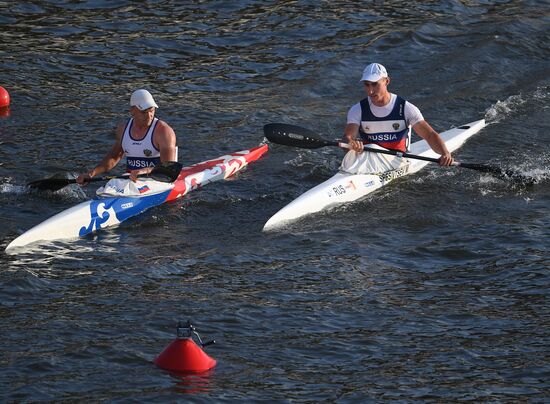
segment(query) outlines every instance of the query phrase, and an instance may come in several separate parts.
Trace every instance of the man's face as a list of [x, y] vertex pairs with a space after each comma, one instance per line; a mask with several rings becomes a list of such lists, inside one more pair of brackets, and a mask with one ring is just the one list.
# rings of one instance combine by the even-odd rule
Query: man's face
[[389, 83], [389, 78], [385, 77], [375, 82], [367, 81], [363, 81], [365, 89], [367, 94], [375, 104], [379, 102], [383, 101], [387, 93], [387, 87]]
[[149, 124], [153, 121], [155, 114], [156, 108], [154, 107], [149, 108], [145, 110], [141, 110], [134, 106], [131, 109], [132, 116], [137, 120], [143, 123]]

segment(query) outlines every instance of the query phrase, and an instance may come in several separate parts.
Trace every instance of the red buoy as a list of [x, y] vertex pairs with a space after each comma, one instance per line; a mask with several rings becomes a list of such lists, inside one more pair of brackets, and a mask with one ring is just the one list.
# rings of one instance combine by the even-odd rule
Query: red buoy
[[203, 344], [201, 339], [194, 327], [188, 321], [186, 327], [178, 323], [177, 334], [177, 338], [168, 345], [154, 361], [154, 364], [165, 370], [180, 372], [203, 372], [215, 367], [217, 362], [209, 356], [193, 341], [192, 336], [194, 335], [198, 338], [199, 342], [202, 347], [215, 343], [215, 341]]
[[0, 108], [5, 108], [9, 106], [10, 104], [10, 96], [8, 92], [4, 87], [0, 86]]

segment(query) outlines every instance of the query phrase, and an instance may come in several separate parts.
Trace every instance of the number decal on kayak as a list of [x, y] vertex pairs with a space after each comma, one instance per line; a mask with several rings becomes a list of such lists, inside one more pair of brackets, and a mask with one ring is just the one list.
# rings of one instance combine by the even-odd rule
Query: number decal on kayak
[[407, 165], [397, 169], [386, 172], [379, 175], [380, 180], [382, 183], [391, 181], [392, 180], [400, 177], [406, 174], [409, 170], [409, 165]]
[[112, 206], [117, 200], [110, 201], [110, 203], [106, 203], [102, 201], [98, 200], [93, 200], [90, 204], [90, 221], [88, 226], [84, 226], [80, 228], [79, 235], [81, 237], [94, 231], [113, 224], [117, 224], [119, 222], [116, 218], [116, 213]]

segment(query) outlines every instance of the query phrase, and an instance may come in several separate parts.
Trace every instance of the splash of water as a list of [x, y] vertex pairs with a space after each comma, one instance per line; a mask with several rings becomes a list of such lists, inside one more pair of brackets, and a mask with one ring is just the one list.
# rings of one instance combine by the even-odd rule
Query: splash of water
[[11, 184], [13, 183], [2, 183], [4, 184], [0, 184], [0, 193], [2, 193], [18, 195], [24, 194], [28, 192], [28, 188], [26, 186]]
[[521, 96], [523, 95], [513, 95], [502, 101], [499, 100], [486, 111], [485, 115], [485, 119], [487, 123], [497, 123], [503, 120], [514, 113], [516, 111], [526, 102], [526, 99]]
[[522, 110], [522, 108], [526, 106], [526, 104], [535, 103], [537, 107], [544, 108], [549, 108], [548, 104], [548, 100], [550, 97], [550, 87], [547, 86], [543, 87], [539, 87], [532, 93], [512, 95], [503, 101], [498, 100], [495, 104], [488, 108], [485, 113], [485, 119], [487, 123], [498, 123]]

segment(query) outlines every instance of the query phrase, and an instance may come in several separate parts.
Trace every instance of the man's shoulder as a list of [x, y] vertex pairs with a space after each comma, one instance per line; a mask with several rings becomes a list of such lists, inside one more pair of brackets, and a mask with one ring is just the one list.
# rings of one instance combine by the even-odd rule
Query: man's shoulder
[[171, 126], [166, 122], [160, 119], [158, 119], [157, 123], [156, 128], [170, 128], [171, 130]]
[[120, 138], [123, 134], [129, 121], [129, 119], [124, 119], [126, 120], [120, 120], [117, 125], [116, 130], [116, 135]]
[[405, 100], [405, 108], [411, 110], [418, 110], [419, 112], [419, 108], [416, 105], [411, 102], [407, 100]]
[[159, 119], [157, 122], [155, 129], [155, 134], [158, 135], [172, 136], [174, 133], [174, 131], [170, 125], [164, 121]]
[[360, 111], [361, 107], [361, 102], [364, 100], [360, 101], [352, 105], [349, 109], [349, 111], [355, 110], [359, 109]]
[[423, 116], [419, 108], [413, 104], [407, 101], [406, 100], [404, 111], [406, 120], [409, 122], [409, 125], [413, 126], [417, 123], [423, 120], [424, 120]]
[[403, 102], [409, 102], [406, 98], [398, 94], [394, 93], [390, 93], [391, 97], [391, 101], [394, 102], [400, 101]]
[[414, 107], [412, 108], [417, 108], [408, 98], [401, 96], [397, 94], [393, 94], [393, 93], [391, 94], [397, 98], [395, 99], [402, 100], [405, 104], [406, 105]]

